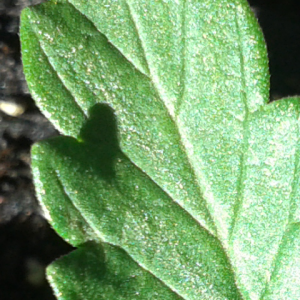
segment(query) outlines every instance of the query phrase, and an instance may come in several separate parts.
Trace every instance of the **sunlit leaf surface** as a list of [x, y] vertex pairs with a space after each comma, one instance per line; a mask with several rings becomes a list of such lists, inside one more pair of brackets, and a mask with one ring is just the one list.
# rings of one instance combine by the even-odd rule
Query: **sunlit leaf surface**
[[48, 276], [58, 299], [191, 299], [251, 299], [300, 299], [299, 156], [299, 98], [289, 98], [268, 104], [269, 82], [266, 50], [262, 34], [246, 1], [234, 0], [55, 0], [24, 10], [22, 17], [21, 36], [24, 69], [31, 93], [42, 111], [64, 135], [35, 145], [32, 151], [32, 162], [37, 194], [47, 218], [60, 235], [79, 249], [55, 262], [48, 269]]

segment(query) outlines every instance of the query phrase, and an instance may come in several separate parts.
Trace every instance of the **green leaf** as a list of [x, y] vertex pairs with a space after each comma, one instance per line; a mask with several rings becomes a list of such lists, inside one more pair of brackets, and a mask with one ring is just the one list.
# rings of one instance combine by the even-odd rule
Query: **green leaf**
[[79, 249], [51, 265], [48, 270], [48, 277], [59, 299], [294, 299], [300, 298], [299, 225], [299, 98], [290, 98], [268, 104], [269, 82], [266, 50], [262, 34], [246, 1], [212, 0], [143, 1], [139, 0], [55, 0], [26, 10], [22, 14], [21, 37], [24, 69], [30, 90], [42, 111], [66, 137], [60, 137], [34, 145], [32, 152], [32, 161], [37, 193], [48, 219], [60, 235]]

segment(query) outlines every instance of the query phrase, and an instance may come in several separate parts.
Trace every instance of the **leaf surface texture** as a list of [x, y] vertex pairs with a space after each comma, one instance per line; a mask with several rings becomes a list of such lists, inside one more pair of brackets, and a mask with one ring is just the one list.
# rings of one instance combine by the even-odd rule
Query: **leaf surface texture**
[[[298, 224], [299, 206], [299, 160], [299, 98], [289, 98], [268, 104], [269, 82], [266, 50], [262, 34], [246, 1], [209, 0], [173, 1], [54, 0], [23, 11], [21, 32], [24, 69], [31, 93], [44, 113], [65, 136], [39, 143], [32, 149], [33, 169], [38, 197], [52, 225], [62, 237], [80, 249], [54, 263], [48, 270], [48, 276], [59, 299], [170, 299], [297, 299], [300, 295]], [[85, 262], [84, 272], [80, 271], [80, 260]], [[61, 284], [65, 277], [68, 284]]]

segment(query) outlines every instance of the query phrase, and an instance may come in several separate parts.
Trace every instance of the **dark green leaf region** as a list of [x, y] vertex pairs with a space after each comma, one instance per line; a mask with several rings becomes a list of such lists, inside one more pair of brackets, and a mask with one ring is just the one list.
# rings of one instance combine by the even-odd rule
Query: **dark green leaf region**
[[256, 19], [245, 0], [54, 0], [23, 11], [21, 33], [24, 70], [31, 93], [41, 110], [63, 135], [37, 144], [32, 148], [32, 165], [37, 194], [46, 217], [58, 233], [78, 249], [48, 266], [47, 275], [58, 299], [69, 300], [119, 299], [210, 300], [293, 300], [300, 299], [299, 98], [284, 99], [268, 104], [269, 94], [268, 64], [265, 43]]

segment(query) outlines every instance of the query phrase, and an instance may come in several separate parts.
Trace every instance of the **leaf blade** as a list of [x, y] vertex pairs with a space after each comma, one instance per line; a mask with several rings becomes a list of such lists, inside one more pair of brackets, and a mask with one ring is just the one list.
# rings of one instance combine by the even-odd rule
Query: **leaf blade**
[[[296, 182], [298, 182], [297, 143], [298, 117], [295, 109], [299, 99], [286, 99], [279, 104], [264, 106], [268, 99], [268, 81], [266, 52], [262, 35], [245, 1], [187, 1], [171, 2], [159, 1], [154, 5], [140, 1], [65, 1], [54, 1], [35, 9], [28, 10], [23, 19], [28, 31], [37, 34], [33, 43], [37, 49], [36, 54], [49, 63], [48, 73], [54, 72], [59, 79], [60, 89], [56, 95], [62, 95], [72, 107], [81, 111], [74, 127], [65, 121], [69, 111], [58, 112], [53, 109], [56, 103], [52, 97], [50, 107], [41, 100], [41, 105], [45, 111], [53, 111], [53, 119], [57, 118], [56, 123], [64, 132], [86, 143], [82, 133], [88, 112], [97, 103], [107, 102], [116, 111], [121, 149], [125, 155], [126, 168], [122, 169], [123, 163], [116, 163], [118, 179], [126, 192], [118, 193], [98, 173], [93, 175], [101, 191], [109, 191], [106, 196], [123, 197], [127, 192], [133, 199], [137, 197], [131, 190], [134, 185], [132, 178], [143, 178], [139, 185], [152, 186], [152, 197], [161, 194], [181, 210], [186, 212], [201, 228], [197, 234], [192, 231], [209, 251], [217, 250], [216, 259], [223, 262], [215, 267], [230, 281], [231, 291], [220, 288], [225, 281], [213, 276], [214, 288], [214, 297], [240, 297], [230, 273], [232, 263], [236, 283], [245, 299], [258, 299], [272, 290], [278, 290], [272, 281], [269, 291], [269, 275], [281, 271], [274, 267], [286, 229], [297, 217], [298, 210]], [[101, 224], [94, 213], [100, 210], [91, 204], [92, 209], [82, 200], [88, 197], [79, 179], [74, 183], [68, 177], [73, 168], [64, 161], [59, 167], [51, 166], [59, 176], [59, 182], [85, 220], [101, 240], [109, 237], [109, 242], [119, 243], [121, 239], [110, 234], [114, 231], [107, 220]], [[288, 184], [270, 192], [278, 201], [275, 207], [256, 185], [262, 184], [265, 190], [274, 188], [274, 181], [268, 182], [264, 177], [264, 172], [275, 176], [276, 168], [280, 169], [282, 178], [288, 179]], [[289, 154], [281, 160], [277, 152], [272, 148], [273, 163], [265, 163], [271, 154], [261, 146], [271, 142], [279, 146]], [[185, 289], [179, 286], [177, 279], [176, 287], [180, 294], [193, 298], [199, 296], [192, 293], [191, 285]], [[45, 91], [34, 84], [30, 87], [37, 98], [45, 97]], [[270, 117], [272, 113], [279, 121], [279, 135], [274, 131]], [[134, 248], [128, 248], [129, 240], [123, 246], [136, 258], [144, 260]], [[72, 149], [57, 156], [58, 161], [71, 156]], [[184, 219], [183, 215], [169, 207], [173, 218]], [[261, 225], [266, 226], [268, 220], [272, 220], [274, 227], [264, 232]], [[96, 190], [88, 184], [85, 188], [97, 198]], [[197, 272], [190, 265], [189, 274], [194, 281]], [[46, 150], [54, 156], [60, 144]], [[212, 247], [205, 243], [216, 238], [220, 240]], [[24, 60], [29, 62], [32, 56], [24, 51]], [[294, 168], [294, 179], [284, 168], [287, 164], [290, 172]], [[77, 187], [81, 187], [80, 197], [74, 195]], [[199, 277], [200, 282], [209, 289], [209, 284]], [[201, 237], [202, 231], [211, 233], [205, 238]], [[149, 271], [153, 266], [151, 260], [147, 260]], [[74, 29], [78, 23], [80, 27], [80, 35]], [[149, 193], [137, 198], [152, 198]], [[42, 70], [34, 70], [37, 79]], [[138, 237], [137, 233], [130, 236], [133, 241]], [[260, 215], [259, 205], [265, 206]], [[185, 223], [186, 227], [194, 228], [192, 224]], [[212, 265], [209, 256], [206, 265]], [[117, 21], [124, 13], [124, 20]], [[177, 233], [182, 240], [184, 233]], [[154, 242], [151, 233], [148, 240]], [[160, 231], [154, 226], [153, 233]], [[100, 9], [100, 18], [95, 14]], [[89, 161], [81, 157], [79, 161]], [[284, 210], [279, 206], [282, 201]], [[74, 106], [69, 99], [76, 102]], [[253, 250], [250, 243], [256, 246]], [[165, 276], [164, 270], [159, 271]]]

